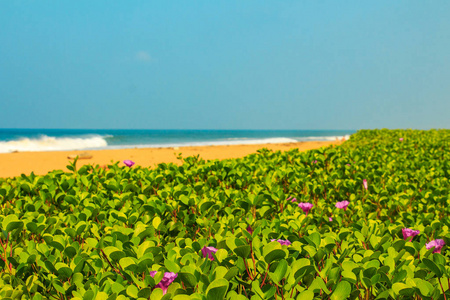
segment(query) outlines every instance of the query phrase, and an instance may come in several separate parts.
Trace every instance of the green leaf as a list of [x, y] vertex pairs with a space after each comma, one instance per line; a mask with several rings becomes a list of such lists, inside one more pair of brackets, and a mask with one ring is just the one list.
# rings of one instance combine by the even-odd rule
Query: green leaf
[[47, 270], [48, 270], [53, 273], [57, 274], [57, 270], [53, 264], [53, 263], [48, 260], [47, 259], [44, 263], [45, 267], [46, 265]]
[[433, 292], [435, 288], [432, 284], [425, 280], [418, 278], [413, 278], [414, 281], [417, 289], [419, 289], [421, 295], [425, 297], [430, 297]]
[[7, 216], [3, 219], [2, 226], [6, 232], [10, 232], [16, 229], [21, 228], [23, 227], [23, 223], [22, 221], [18, 219], [17, 215], [13, 214]]
[[327, 294], [331, 293], [330, 292], [327, 287], [325, 283], [321, 277], [316, 277], [311, 284], [309, 288], [311, 290], [315, 292], [320, 292], [320, 290], [321, 290]]
[[414, 289], [410, 286], [406, 284], [399, 282], [397, 282], [392, 285], [392, 289], [396, 295], [408, 295], [414, 292]]
[[[178, 294], [180, 295], [176, 295], [174, 298], [173, 296], [173, 300], [190, 300], [194, 299], [189, 296], [184, 294]], [[153, 298], [150, 299], [153, 300]]]
[[104, 292], [98, 292], [95, 298], [95, 300], [107, 300], [108, 298], [108, 294]]
[[290, 265], [291, 269], [291, 272], [294, 276], [296, 280], [299, 279], [298, 277], [302, 274], [299, 272], [298, 272], [302, 267], [311, 265], [310, 264], [310, 260], [306, 258], [301, 258], [297, 260], [296, 260]]
[[272, 274], [270, 271], [269, 275], [273, 282], [278, 285], [281, 280], [283, 279], [286, 274], [288, 267], [288, 263], [286, 262], [287, 261], [283, 259], [279, 261], [277, 266], [274, 272]]
[[358, 283], [357, 282], [357, 278], [355, 274], [351, 271], [347, 270], [345, 270], [341, 272], [341, 276], [346, 280], [354, 284]]
[[109, 259], [115, 262], [126, 256], [126, 255], [122, 250], [121, 252], [118, 248], [111, 246], [109, 246], [103, 249], [103, 250]]
[[138, 298], [138, 293], [139, 291], [137, 287], [133, 285], [129, 285], [126, 290], [127, 295], [134, 298]]
[[135, 272], [137, 268], [136, 262], [133, 258], [129, 257], [124, 257], [119, 260], [119, 263], [122, 268], [122, 269], [132, 271], [130, 272]]
[[[162, 299], [164, 295], [162, 289], [154, 289], [150, 296], [150, 299], [153, 300], [158, 300]], [[183, 300], [183, 298], [177, 298], [177, 296], [175, 296], [174, 299], [178, 299]], [[183, 296], [185, 296], [184, 294]]]
[[228, 289], [229, 282], [225, 279], [224, 278], [220, 278], [215, 280], [209, 284], [207, 290], [206, 289], [207, 300], [217, 300], [224, 299], [226, 293]]
[[251, 251], [251, 247], [248, 245], [237, 246], [233, 251], [235, 252], [237, 256], [244, 258], [244, 259], [248, 257]]
[[271, 263], [272, 261], [282, 259], [286, 256], [286, 252], [282, 248], [279, 242], [270, 242], [270, 243], [265, 246], [264, 245], [263, 252], [264, 258], [267, 263]]
[[227, 250], [223, 249], [219, 249], [215, 254], [215, 258], [216, 257], [218, 262], [221, 263], [222, 263], [222, 262], [228, 255], [228, 254]]
[[334, 291], [330, 297], [330, 300], [336, 300], [347, 299], [349, 296], [352, 290], [350, 283], [349, 283], [346, 281], [340, 281], [336, 287]]
[[308, 289], [309, 290], [306, 290], [300, 293], [298, 297], [297, 298], [297, 299], [306, 300], [313, 300], [315, 296], [313, 291]]
[[178, 273], [180, 269], [179, 265], [171, 260], [167, 259], [164, 261], [164, 265], [168, 270], [169, 272]]
[[82, 221], [78, 222], [78, 223], [75, 228], [76, 230], [76, 234], [79, 235], [84, 232], [87, 226], [86, 222], [85, 221]]
[[227, 299], [238, 300], [248, 300], [248, 298], [243, 295], [239, 294], [234, 291], [229, 291], [231, 292], [227, 293]]
[[149, 298], [151, 294], [151, 289], [147, 287], [145, 288], [141, 288], [143, 289], [139, 290], [138, 295], [139, 298], [149, 299]]
[[252, 291], [256, 293], [261, 299], [265, 299], [265, 295], [263, 291], [261, 290], [260, 286], [260, 282], [257, 280], [256, 280], [252, 282]]
[[66, 195], [64, 198], [64, 201], [70, 204], [74, 205], [78, 205], [78, 203], [74, 197], [70, 195]]
[[152, 220], [152, 224], [155, 229], [158, 229], [160, 224], [161, 224], [161, 219], [160, 217], [156, 217]]
[[442, 271], [441, 270], [433, 261], [427, 258], [423, 258], [422, 261], [427, 267], [430, 270], [434, 273], [435, 273], [437, 277], [442, 277], [443, 275]]
[[194, 287], [197, 285], [197, 280], [195, 276], [193, 274], [185, 272], [180, 272], [179, 271], [178, 276], [183, 283], [189, 287], [193, 288]]
[[214, 202], [212, 201], [208, 201], [203, 203], [200, 205], [200, 212], [203, 213], [207, 212], [210, 207], [214, 205]]
[[65, 281], [71, 277], [73, 272], [71, 268], [67, 265], [64, 263], [59, 262], [55, 264], [55, 268], [56, 268], [58, 273], [58, 277], [63, 281]]
[[28, 183], [24, 183], [20, 185], [20, 188], [27, 193], [31, 193], [31, 189], [29, 184]]
[[320, 234], [316, 232], [312, 232], [308, 237], [305, 237], [305, 239], [308, 243], [316, 248], [316, 249], [319, 248], [321, 240]]
[[59, 293], [64, 294], [65, 294], [66, 291], [60, 281], [56, 280], [53, 280], [52, 283], [53, 286]]
[[267, 263], [270, 263], [276, 260], [282, 259], [286, 257], [286, 253], [284, 250], [280, 249], [275, 249], [271, 251], [266, 255], [265, 254], [264, 258]]
[[234, 277], [238, 275], [239, 271], [239, 267], [238, 269], [236, 266], [234, 266], [230, 268], [224, 276], [225, 279], [229, 281], [234, 278]]

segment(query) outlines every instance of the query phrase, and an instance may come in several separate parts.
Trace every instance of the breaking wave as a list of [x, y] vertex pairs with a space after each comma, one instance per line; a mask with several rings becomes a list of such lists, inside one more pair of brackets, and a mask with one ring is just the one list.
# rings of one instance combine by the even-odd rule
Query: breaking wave
[[110, 136], [104, 136], [94, 135], [82, 137], [55, 137], [43, 135], [38, 138], [24, 138], [8, 141], [0, 141], [0, 153], [22, 152], [47, 151], [79, 150], [83, 149], [104, 148], [108, 145], [105, 138]]
[[349, 135], [344, 136], [333, 136], [311, 137], [307, 137], [289, 138], [285, 137], [267, 138], [253, 139], [255, 138], [231, 138], [224, 140], [196, 141], [187, 142], [161, 143], [143, 144], [139, 144], [131, 145], [133, 144], [121, 145], [111, 145], [107, 147], [111, 149], [142, 148], [162, 148], [181, 147], [204, 146], [213, 146], [242, 145], [265, 144], [280, 144], [295, 143], [307, 141], [329, 141], [342, 140], [343, 138], [348, 139]]
[[271, 137], [253, 138], [237, 137], [230, 138], [205, 140], [200, 137], [193, 137], [191, 141], [180, 138], [171, 139], [163, 138], [149, 138], [144, 135], [136, 137], [124, 135], [82, 134], [73, 136], [56, 136], [43, 135], [32, 137], [22, 137], [7, 141], [0, 141], [0, 153], [23, 152], [50, 151], [62, 151], [92, 149], [116, 149], [139, 148], [159, 148], [174, 147], [197, 146], [245, 145], [258, 144], [293, 143], [309, 141], [331, 141], [349, 139], [350, 135], [340, 136], [315, 136], [293, 137]]

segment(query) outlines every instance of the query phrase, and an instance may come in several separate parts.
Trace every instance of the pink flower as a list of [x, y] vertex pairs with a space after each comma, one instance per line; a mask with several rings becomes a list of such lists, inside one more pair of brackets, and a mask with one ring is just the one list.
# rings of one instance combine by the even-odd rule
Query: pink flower
[[295, 202], [298, 200], [296, 198], [292, 197], [288, 197], [287, 200], [291, 200], [291, 202]]
[[366, 190], [368, 189], [368, 184], [366, 179], [363, 179], [363, 185]]
[[129, 160], [124, 160], [123, 162], [126, 166], [131, 167], [135, 164], [133, 161]]
[[436, 239], [426, 244], [426, 249], [429, 250], [433, 248], [434, 247], [433, 253], [441, 253], [442, 248], [445, 244], [444, 240], [442, 239]]
[[421, 232], [418, 230], [414, 230], [407, 228], [403, 228], [402, 231], [403, 236], [404, 240], [407, 240], [410, 236], [412, 241], [413, 237], [417, 235]]
[[285, 240], [277, 239], [279, 240], [271, 239], [272, 242], [276, 241], [282, 245], [286, 245], [287, 246], [291, 245], [291, 242], [289, 240]]
[[[161, 280], [155, 287], [156, 288], [161, 288], [163, 292], [165, 295], [169, 286], [177, 277], [177, 273], [167, 272], [166, 273], [165, 271], [164, 276]], [[150, 274], [150, 276], [154, 277], [157, 272], [158, 271], [152, 271], [148, 274]]]
[[212, 253], [215, 253], [219, 250], [213, 247], [206, 247], [206, 246], [202, 248], [201, 251], [205, 259], [207, 256], [209, 259], [213, 261], [214, 260], [214, 256], [213, 258]]
[[312, 162], [315, 164], [317, 164], [318, 161], [316, 160]]
[[403, 142], [404, 139], [403, 138], [399, 138], [399, 141], [402, 142]]
[[345, 200], [344, 201], [338, 202], [337, 202], [335, 206], [340, 209], [344, 209], [344, 211], [346, 210], [349, 204], [349, 201]]
[[329, 221], [332, 222], [333, 220], [333, 218], [331, 217], [329, 217]]
[[302, 202], [297, 205], [305, 212], [306, 216], [307, 216], [307, 215], [314, 205], [311, 203], [305, 202], [307, 203]]

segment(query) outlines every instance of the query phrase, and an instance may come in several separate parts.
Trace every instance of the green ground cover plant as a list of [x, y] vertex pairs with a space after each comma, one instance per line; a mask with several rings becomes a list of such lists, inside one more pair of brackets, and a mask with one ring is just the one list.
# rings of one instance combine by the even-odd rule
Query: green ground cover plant
[[204, 161], [198, 157], [183, 158], [183, 165], [161, 164], [155, 169], [142, 168], [127, 161], [125, 168], [112, 163], [108, 168], [92, 166], [76, 167], [76, 161], [68, 166], [70, 172], [54, 171], [44, 176], [30, 175], [0, 180], [0, 299], [176, 299], [399, 299], [447, 299], [450, 295], [449, 207], [450, 199], [450, 130], [361, 130], [340, 146], [304, 152], [297, 151], [273, 152], [265, 149], [241, 159]]

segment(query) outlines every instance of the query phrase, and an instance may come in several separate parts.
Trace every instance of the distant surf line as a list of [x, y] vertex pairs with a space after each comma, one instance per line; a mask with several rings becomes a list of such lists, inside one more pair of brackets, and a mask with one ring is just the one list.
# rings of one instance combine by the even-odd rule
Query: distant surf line
[[[346, 139], [350, 138], [350, 134], [338, 135], [323, 135], [299, 136], [308, 133], [316, 133], [318, 132], [300, 131], [282, 131], [278, 132], [274, 131], [229, 131], [225, 132], [217, 131], [169, 131], [166, 135], [164, 131], [134, 131], [112, 130], [107, 133], [102, 130], [100, 135], [99, 131], [95, 132], [75, 132], [61, 130], [58, 134], [54, 134], [56, 132], [14, 132], [14, 135], [10, 134], [4, 134], [5, 130], [3, 130], [0, 142], [0, 153], [23, 152], [50, 151], [91, 150], [116, 149], [139, 148], [167, 148], [174, 147], [207, 146], [244, 145], [261, 144], [294, 143], [306, 141], [332, 141]], [[323, 131], [322, 134], [335, 132], [329, 131]], [[43, 133], [54, 133], [51, 136]]]

